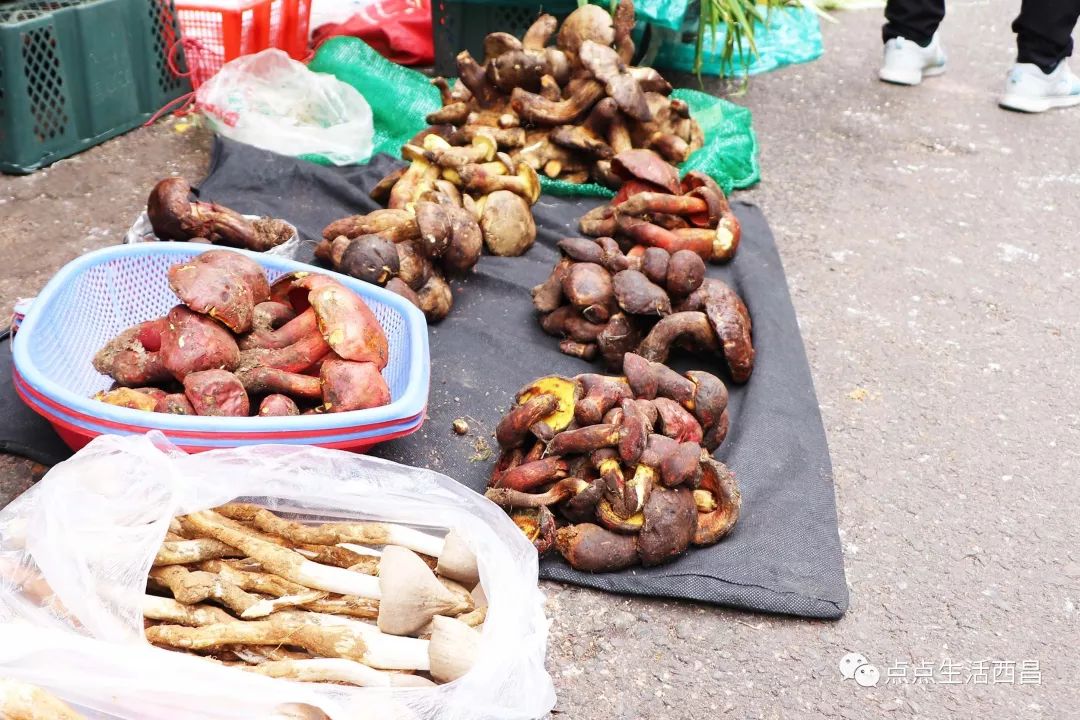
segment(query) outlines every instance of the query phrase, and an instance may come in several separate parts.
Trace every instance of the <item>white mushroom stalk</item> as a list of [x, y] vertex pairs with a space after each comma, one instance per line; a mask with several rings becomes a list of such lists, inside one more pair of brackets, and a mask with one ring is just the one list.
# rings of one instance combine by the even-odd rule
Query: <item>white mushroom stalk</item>
[[456, 619], [440, 616], [433, 617], [431, 640], [426, 640], [388, 635], [363, 622], [334, 616], [296, 611], [280, 613], [266, 620], [251, 622], [236, 622], [196, 627], [161, 625], [145, 629], [147, 639], [154, 644], [196, 651], [219, 649], [234, 645], [273, 646], [286, 645], [299, 647], [316, 656], [349, 660], [377, 669], [427, 671], [439, 682], [450, 682], [466, 674], [475, 662], [479, 647], [480, 633]]
[[343, 594], [378, 599], [380, 595], [378, 579], [372, 576], [312, 562], [296, 552], [256, 537], [245, 528], [212, 511], [200, 511], [187, 516], [188, 521], [200, 532], [239, 550], [260, 563], [265, 569], [282, 577], [310, 588]]
[[238, 552], [234, 547], [210, 538], [164, 542], [155, 557], [154, 566], [182, 565], [216, 559], [241, 557], [242, 553]]
[[85, 720], [84, 716], [76, 712], [68, 705], [48, 692], [37, 686], [7, 678], [0, 678], [0, 718], [7, 720]]
[[246, 592], [237, 586], [212, 573], [201, 571], [192, 572], [181, 566], [168, 566], [151, 569], [149, 579], [169, 589], [176, 600], [184, 604], [191, 605], [210, 599], [215, 600], [237, 613], [243, 613], [260, 602], [261, 597]]
[[256, 666], [245, 669], [251, 672], [275, 678], [306, 682], [342, 683], [362, 687], [433, 687], [435, 683], [421, 676], [377, 670], [366, 665], [349, 660], [330, 658], [287, 660], [263, 662]]
[[265, 617], [282, 609], [305, 606], [310, 603], [321, 600], [327, 597], [327, 593], [319, 591], [307, 591], [293, 595], [287, 595], [271, 599], [263, 599], [252, 605], [241, 613], [241, 618], [245, 620], [254, 619]]
[[145, 618], [153, 620], [194, 627], [233, 622], [239, 622], [223, 610], [212, 606], [202, 605], [189, 606], [171, 599], [148, 595], [144, 595], [142, 605], [142, 611]]
[[429, 641], [383, 634], [373, 627], [369, 631], [361, 629], [363, 624], [353, 620], [349, 623], [319, 624], [293, 617], [288, 613], [281, 613], [264, 620], [249, 622], [235, 622], [195, 627], [172, 625], [151, 626], [145, 630], [146, 639], [154, 644], [195, 651], [218, 649], [231, 645], [284, 645], [297, 646], [317, 656], [348, 659], [379, 669], [396, 670], [429, 670], [428, 645]]
[[389, 523], [371, 522], [344, 522], [310, 526], [284, 519], [261, 507], [239, 503], [234, 503], [218, 508], [224, 516], [251, 523], [264, 532], [280, 536], [294, 543], [324, 545], [336, 545], [342, 543], [352, 543], [377, 546], [394, 545], [405, 547], [422, 554], [438, 557], [442, 554], [444, 543], [442, 539], [415, 529]]

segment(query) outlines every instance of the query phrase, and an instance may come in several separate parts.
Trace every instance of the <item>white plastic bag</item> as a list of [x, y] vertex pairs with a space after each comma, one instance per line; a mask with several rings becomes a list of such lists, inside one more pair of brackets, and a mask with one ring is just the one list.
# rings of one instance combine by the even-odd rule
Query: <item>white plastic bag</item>
[[[254, 446], [185, 456], [156, 432], [143, 436], [100, 436], [0, 512], [0, 674], [43, 686], [93, 718], [241, 720], [283, 719], [281, 707], [300, 702], [319, 708], [334, 720], [527, 720], [545, 715], [555, 703], [554, 688], [544, 668], [547, 628], [537, 578], [537, 554], [512, 521], [487, 500], [439, 473], [345, 452], [298, 446]], [[482, 584], [489, 602], [478, 662], [462, 679], [434, 688], [410, 689], [363, 688], [299, 683], [265, 677], [148, 645], [144, 638], [141, 605], [147, 574], [172, 517], [228, 502], [237, 498], [317, 522], [347, 519], [380, 519], [419, 527], [455, 529], [477, 554]]]
[[196, 91], [196, 106], [205, 115], [216, 132], [238, 141], [288, 156], [311, 154], [321, 155], [337, 166], [359, 163], [370, 159], [373, 147], [373, 121], [371, 109], [364, 97], [353, 87], [328, 74], [311, 72], [304, 64], [291, 59], [283, 50], [268, 49], [256, 54], [242, 56], [227, 63]]

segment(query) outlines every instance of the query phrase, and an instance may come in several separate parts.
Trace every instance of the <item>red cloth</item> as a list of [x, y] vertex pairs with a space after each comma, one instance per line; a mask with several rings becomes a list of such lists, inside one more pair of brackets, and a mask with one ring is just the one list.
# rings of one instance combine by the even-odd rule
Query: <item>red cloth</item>
[[312, 36], [315, 47], [330, 37], [346, 35], [360, 38], [390, 60], [403, 65], [431, 65], [434, 61], [431, 8], [430, 0], [377, 0], [372, 5], [342, 23], [329, 23], [316, 28]]

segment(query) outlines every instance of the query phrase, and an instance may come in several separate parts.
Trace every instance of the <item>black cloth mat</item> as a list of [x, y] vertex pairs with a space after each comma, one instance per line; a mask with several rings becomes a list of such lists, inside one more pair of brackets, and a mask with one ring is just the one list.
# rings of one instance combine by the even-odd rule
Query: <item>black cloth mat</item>
[[[751, 310], [757, 359], [752, 381], [742, 387], [729, 383], [731, 431], [716, 455], [736, 472], [743, 495], [743, 513], [733, 533], [714, 547], [691, 550], [674, 562], [660, 567], [597, 575], [575, 572], [556, 556], [541, 563], [541, 577], [621, 593], [687, 599], [810, 617], [835, 618], [847, 611], [848, 597], [838, 532], [829, 453], [808, 364], [775, 242], [760, 209], [736, 202], [735, 208], [744, 232], [736, 261], [724, 267], [710, 266], [709, 272], [735, 287]], [[540, 331], [528, 290], [546, 278], [558, 257], [555, 242], [576, 232], [577, 219], [602, 199], [543, 196], [534, 208], [538, 232], [537, 244], [522, 258], [482, 257], [473, 274], [452, 283], [455, 305], [448, 319], [430, 329], [432, 369], [427, 421], [418, 433], [377, 446], [372, 455], [437, 470], [482, 493], [498, 450], [491, 433], [519, 387], [540, 375], [604, 370], [559, 353], [556, 340]], [[221, 139], [216, 141], [209, 175], [198, 189], [200, 197], [244, 212], [279, 216], [295, 224], [304, 238], [315, 241], [329, 221], [378, 207], [365, 192], [400, 162], [380, 155], [365, 167], [327, 168]], [[674, 358], [676, 369], [705, 369], [728, 379], [720, 361], [682, 355]], [[450, 423], [461, 416], [470, 423], [469, 434], [455, 436]]]

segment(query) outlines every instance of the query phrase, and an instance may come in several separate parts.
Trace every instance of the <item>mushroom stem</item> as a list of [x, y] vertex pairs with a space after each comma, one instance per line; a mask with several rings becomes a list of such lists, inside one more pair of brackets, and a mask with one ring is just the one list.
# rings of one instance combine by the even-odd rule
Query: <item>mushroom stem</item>
[[341, 683], [361, 687], [430, 687], [436, 684], [421, 676], [376, 670], [366, 665], [349, 660], [333, 658], [315, 658], [311, 659], [284, 660], [267, 662], [245, 669], [251, 672], [275, 678], [307, 682]]
[[241, 557], [243, 553], [237, 551], [234, 547], [210, 538], [203, 538], [192, 540], [170, 541], [164, 542], [155, 557], [154, 566], [182, 565], [216, 559]]
[[235, 547], [260, 563], [266, 569], [282, 577], [310, 588], [376, 599], [380, 597], [378, 580], [371, 576], [312, 562], [292, 550], [278, 546], [256, 537], [247, 529], [212, 511], [201, 511], [187, 515], [189, 522], [202, 533]]
[[182, 566], [173, 566], [155, 568], [150, 571], [149, 578], [169, 589], [178, 601], [187, 605], [199, 603], [209, 599], [216, 600], [238, 614], [244, 614], [252, 608], [260, 603], [260, 598], [243, 590], [237, 586], [212, 573], [201, 571], [192, 572]]
[[233, 622], [237, 622], [233, 617], [223, 610], [212, 606], [204, 605], [187, 605], [171, 599], [148, 595], [144, 595], [142, 606], [143, 616], [147, 619], [195, 627]]
[[85, 720], [84, 716], [76, 712], [65, 703], [41, 688], [27, 683], [8, 678], [0, 678], [0, 716], [6, 720]]
[[356, 543], [362, 545], [398, 545], [422, 554], [438, 557], [443, 552], [444, 540], [415, 529], [389, 523], [369, 522], [328, 523], [315, 526], [310, 526], [286, 520], [263, 508], [253, 505], [231, 503], [222, 507], [220, 514], [250, 522], [264, 532], [279, 536], [291, 542], [316, 545], [336, 545], [342, 543]]
[[154, 644], [189, 650], [208, 650], [236, 644], [253, 645], [295, 645], [314, 654], [326, 657], [350, 659], [380, 669], [428, 670], [430, 666], [428, 655], [428, 641], [387, 635], [364, 623], [310, 613], [282, 613], [261, 621], [225, 623], [194, 628], [171, 625], [153, 626], [145, 630], [146, 639]]
[[450, 682], [466, 674], [475, 662], [479, 651], [480, 633], [466, 624], [455, 619], [436, 615], [432, 620], [432, 634], [429, 647], [430, 673], [439, 682]]

